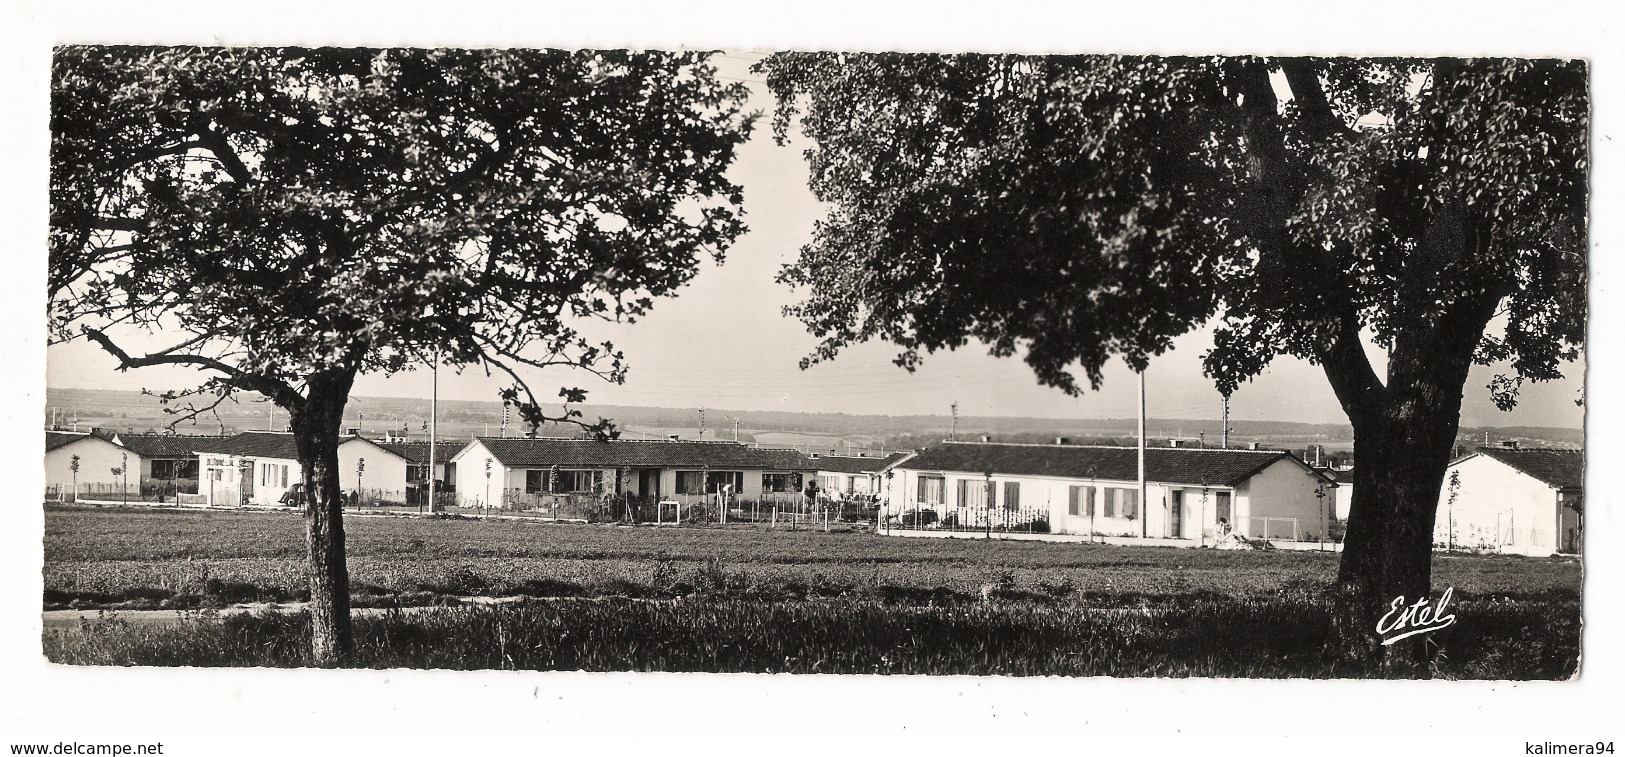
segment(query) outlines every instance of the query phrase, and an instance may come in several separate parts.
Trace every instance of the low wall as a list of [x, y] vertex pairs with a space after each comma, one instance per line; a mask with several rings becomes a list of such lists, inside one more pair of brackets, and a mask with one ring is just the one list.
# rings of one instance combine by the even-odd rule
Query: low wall
[[[1203, 547], [1203, 542], [1197, 540], [1150, 537], [1096, 536], [1092, 538], [1084, 535], [1009, 533], [993, 532], [991, 540], [1052, 542], [1057, 543], [1094, 543], [1121, 546], [1140, 546], [1194, 548]], [[877, 532], [883, 535], [928, 538], [988, 540], [987, 534], [965, 531], [949, 531], [906, 529], [895, 529], [888, 531], [882, 529]], [[1271, 544], [1280, 550], [1342, 552], [1342, 545], [1329, 542], [1299, 541], [1272, 540]], [[1213, 546], [1210, 539], [1205, 546]]]

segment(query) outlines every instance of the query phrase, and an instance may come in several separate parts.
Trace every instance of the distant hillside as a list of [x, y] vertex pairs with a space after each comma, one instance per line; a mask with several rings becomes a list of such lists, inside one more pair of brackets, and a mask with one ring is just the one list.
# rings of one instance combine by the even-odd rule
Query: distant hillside
[[[1055, 437], [1068, 437], [1073, 443], [1134, 438], [1137, 423], [1134, 418], [1068, 419], [1018, 417], [960, 417], [956, 426], [948, 416], [926, 415], [893, 416], [706, 409], [704, 439], [732, 439], [736, 417], [741, 442], [800, 447], [815, 451], [847, 447], [896, 449], [923, 446], [950, 437], [974, 440], [986, 435], [998, 441], [1053, 441]], [[52, 406], [67, 424], [77, 415], [80, 426], [125, 431], [161, 430], [171, 419], [156, 398], [131, 391], [48, 389], [43, 422], [50, 423]], [[602, 405], [580, 406], [584, 419], [611, 418], [631, 436], [699, 438], [701, 418], [698, 409]], [[372, 435], [404, 431], [415, 437], [426, 435], [430, 404], [428, 399], [353, 397], [348, 404], [346, 425]], [[1329, 449], [1347, 446], [1353, 440], [1348, 424], [1315, 424], [1284, 421], [1232, 421], [1231, 444], [1254, 442], [1286, 448], [1320, 445]], [[212, 433], [287, 427], [287, 414], [252, 395], [245, 395], [236, 402], [224, 403], [217, 412], [180, 427], [181, 433]], [[502, 404], [488, 401], [442, 400], [439, 404], [439, 434], [447, 440], [500, 433], [503, 416]], [[1513, 438], [1539, 446], [1581, 446], [1585, 440], [1581, 429], [1511, 426], [1463, 428], [1457, 442], [1469, 446], [1482, 443], [1487, 431], [1492, 442]], [[1150, 419], [1147, 436], [1159, 439], [1178, 438], [1217, 446], [1223, 436], [1219, 419]], [[542, 434], [575, 435], [574, 426], [543, 427]], [[510, 418], [509, 435], [521, 432], [516, 414]]]

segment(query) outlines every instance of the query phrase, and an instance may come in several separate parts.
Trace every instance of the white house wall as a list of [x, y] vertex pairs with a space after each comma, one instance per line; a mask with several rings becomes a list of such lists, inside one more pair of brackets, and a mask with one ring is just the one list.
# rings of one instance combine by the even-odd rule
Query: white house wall
[[[350, 439], [341, 443], [338, 449], [340, 481], [341, 490], [351, 493], [359, 488], [405, 493], [406, 477], [407, 460], [365, 439]], [[365, 470], [359, 470], [358, 462], [365, 460]]]
[[[1548, 555], [1557, 551], [1557, 490], [1487, 455], [1476, 455], [1451, 465], [1447, 471], [1441, 491], [1433, 538], [1435, 544], [1442, 547], [1452, 544], [1457, 548], [1486, 549], [1523, 554]], [[1456, 473], [1459, 483], [1454, 501], [1450, 500], [1451, 473]]]
[[[1238, 488], [1238, 528], [1247, 536], [1281, 539], [1290, 539], [1293, 535], [1292, 523], [1296, 522], [1296, 533], [1299, 538], [1306, 539], [1311, 535], [1323, 536], [1336, 503], [1329, 498], [1324, 502], [1315, 495], [1321, 485], [1329, 492], [1332, 486], [1313, 473], [1289, 459], [1282, 458], [1242, 483]], [[1266, 532], [1265, 518], [1271, 519]]]
[[[1164, 536], [1167, 527], [1163, 502], [1167, 496], [1167, 486], [1147, 483], [1147, 498], [1152, 505], [1140, 507], [1134, 518], [1104, 516], [1104, 491], [1109, 488], [1138, 490], [1138, 481], [1086, 480], [1031, 476], [993, 475], [992, 480], [997, 491], [998, 505], [995, 510], [1003, 510], [1004, 483], [1013, 482], [1020, 484], [1020, 511], [1037, 511], [1046, 515], [1052, 533], [1087, 535], [1140, 536], [1143, 530], [1152, 536]], [[953, 512], [962, 505], [957, 500], [960, 481], [967, 481], [976, 486], [984, 486], [988, 480], [982, 475], [949, 472], [939, 473], [896, 468], [887, 498], [889, 514], [898, 515], [923, 506], [935, 509], [941, 514]], [[1087, 514], [1074, 516], [1069, 513], [1070, 491], [1071, 486], [1095, 486], [1096, 515], [1092, 520]], [[944, 504], [926, 505], [919, 502], [920, 477], [940, 476], [944, 479]], [[979, 513], [966, 513], [967, 520], [981, 517]], [[1141, 518], [1150, 518], [1142, 526]]]
[[[1217, 494], [1227, 491], [1232, 495], [1232, 527], [1244, 535], [1263, 535], [1263, 517], [1297, 520], [1299, 536], [1321, 533], [1321, 503], [1314, 495], [1320, 479], [1288, 459], [1281, 459], [1233, 489], [1208, 486], [1205, 504], [1201, 486], [1147, 482], [1145, 499], [1136, 518], [1103, 516], [1107, 488], [1138, 490], [1138, 481], [1093, 480], [1053, 477], [994, 475], [992, 480], [999, 493], [1001, 508], [1004, 482], [1020, 482], [1021, 508], [1046, 512], [1052, 533], [1083, 535], [1168, 537], [1195, 540], [1217, 536]], [[969, 481], [980, 487], [987, 479], [979, 474], [922, 471], [895, 467], [889, 489], [882, 487], [888, 514], [895, 517], [920, 507], [930, 507], [945, 515], [961, 504], [957, 501], [959, 481]], [[1087, 514], [1070, 515], [1069, 508], [1071, 486], [1094, 487], [1096, 515], [1092, 520]], [[944, 502], [938, 506], [919, 503], [921, 476], [941, 476], [944, 480]], [[1181, 493], [1180, 533], [1173, 534], [1172, 510], [1175, 490]], [[1276, 520], [1269, 535], [1275, 538], [1291, 537], [1291, 522]]]
[[[505, 466], [479, 441], [475, 440], [456, 450], [449, 451], [447, 461], [455, 465], [453, 478], [458, 505], [466, 507], [480, 507], [487, 504], [487, 490], [491, 501], [500, 503], [503, 489], [513, 478], [512, 471]], [[523, 486], [524, 477], [522, 473], [518, 475], [519, 487]], [[490, 459], [490, 475], [488, 479], [486, 463]]]
[[78, 484], [89, 483], [104, 487], [124, 484], [125, 477], [112, 474], [112, 470], [124, 464], [123, 455], [127, 455], [131, 468], [127, 483], [131, 491], [136, 491], [139, 485], [142, 457], [98, 437], [87, 437], [83, 440], [77, 441], [47, 452], [45, 456], [46, 484], [71, 487], [76, 478], [70, 467], [73, 456], [78, 454], [80, 467], [77, 476]]
[[[302, 481], [302, 469], [297, 460], [261, 457], [263, 458], [251, 458], [255, 461], [253, 493], [248, 504], [260, 506], [281, 506], [283, 497], [292, 486]], [[284, 485], [284, 470], [286, 485]]]

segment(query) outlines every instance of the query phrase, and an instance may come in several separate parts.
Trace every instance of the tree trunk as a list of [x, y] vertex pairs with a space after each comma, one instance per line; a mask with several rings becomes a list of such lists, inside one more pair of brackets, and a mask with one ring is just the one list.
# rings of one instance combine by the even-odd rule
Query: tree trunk
[[1471, 363], [1472, 349], [1489, 315], [1488, 307], [1470, 312], [1463, 327], [1435, 329], [1431, 334], [1401, 340], [1389, 356], [1389, 385], [1364, 406], [1349, 413], [1354, 434], [1355, 488], [1334, 599], [1336, 607], [1333, 651], [1346, 658], [1380, 663], [1389, 668], [1415, 670], [1428, 658], [1430, 640], [1425, 633], [1384, 647], [1376, 625], [1399, 596], [1407, 606], [1430, 596], [1433, 529], [1443, 484], [1458, 431], [1463, 389]]
[[310, 592], [311, 640], [311, 664], [326, 667], [343, 664], [354, 651], [343, 519], [343, 502], [337, 453], [345, 406], [354, 377], [354, 373], [316, 375], [309, 380], [307, 396], [301, 408], [289, 409], [304, 485], [304, 508], [307, 521], [307, 575]]
[[1406, 606], [1430, 595], [1433, 527], [1441, 489], [1459, 419], [1431, 417], [1399, 410], [1380, 419], [1354, 424], [1355, 488], [1334, 599], [1336, 634], [1332, 643], [1339, 656], [1400, 669], [1412, 669], [1427, 658], [1425, 634], [1384, 647], [1376, 626], [1398, 596]]

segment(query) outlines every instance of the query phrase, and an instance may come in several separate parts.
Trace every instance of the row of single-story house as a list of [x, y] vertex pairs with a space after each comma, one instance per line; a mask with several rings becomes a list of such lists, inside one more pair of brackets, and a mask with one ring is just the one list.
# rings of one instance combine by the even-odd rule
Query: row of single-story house
[[760, 448], [733, 442], [655, 440], [624, 440], [602, 441], [586, 439], [478, 437], [450, 456], [455, 472], [458, 504], [469, 507], [500, 506], [534, 496], [553, 494], [614, 494], [656, 499], [695, 498], [723, 492], [741, 498], [758, 499], [768, 495], [794, 496], [802, 491], [805, 480], [817, 473], [816, 462], [796, 450]]
[[[197, 492], [210, 505], [240, 502], [247, 505], [268, 506], [282, 505], [289, 489], [303, 479], [293, 434], [282, 432], [247, 432], [202, 446], [197, 453], [202, 477]], [[364, 492], [382, 493], [383, 498], [405, 501], [426, 487], [430, 452], [428, 442], [375, 441], [355, 434], [343, 438], [338, 447], [340, 489], [349, 494]], [[444, 490], [455, 480], [454, 466], [449, 459], [458, 447], [457, 443], [436, 444], [434, 469], [437, 488]]]
[[[481, 437], [437, 445], [434, 473], [438, 488], [460, 506], [494, 506], [545, 494], [623, 494], [660, 499], [688, 499], [725, 492], [745, 500], [796, 496], [813, 480], [826, 495], [875, 497], [881, 504], [882, 521], [969, 526], [1041, 521], [1050, 533], [1202, 540], [1232, 532], [1253, 538], [1303, 539], [1326, 535], [1331, 519], [1347, 518], [1353, 473], [1313, 469], [1284, 450], [1147, 447], [1145, 502], [1140, 501], [1138, 456], [1135, 447], [951, 442], [885, 457], [804, 455], [796, 450], [759, 448], [734, 442]], [[228, 437], [54, 431], [46, 431], [45, 467], [48, 486], [98, 487], [98, 491], [187, 482], [210, 505], [278, 505], [302, 476], [291, 433], [247, 432]], [[1440, 496], [1434, 540], [1440, 548], [1489, 550], [1530, 554], [1577, 553], [1583, 549], [1583, 450], [1521, 449], [1511, 445], [1479, 449], [1451, 463]], [[345, 491], [421, 489], [428, 471], [429, 445], [425, 442], [375, 441], [354, 434], [339, 444], [340, 484]]]
[[817, 481], [819, 489], [829, 495], [840, 498], [879, 496], [882, 492], [885, 473], [895, 464], [911, 454], [907, 452], [896, 452], [882, 457], [857, 456], [816, 455], [811, 458], [818, 468]]
[[[44, 460], [47, 491], [78, 491], [81, 496], [137, 495], [158, 491], [194, 493], [209, 505], [241, 504], [271, 506], [280, 505], [284, 494], [303, 477], [291, 433], [251, 431], [229, 436], [109, 433], [98, 430], [83, 432], [47, 430]], [[379, 442], [355, 435], [343, 439], [339, 447], [341, 488], [350, 493], [363, 488], [401, 494], [424, 487], [430, 447], [426, 442]], [[458, 444], [441, 444], [436, 456], [436, 479], [442, 487], [451, 481], [449, 457], [457, 450]]]
[[104, 494], [125, 491], [130, 494], [138, 494], [144, 491], [188, 489], [195, 485], [199, 476], [197, 451], [232, 437], [165, 434], [106, 433], [99, 429], [87, 431], [46, 430], [44, 462], [47, 488], [62, 491], [77, 489], [86, 494]]
[[1335, 483], [1285, 451], [1166, 447], [1145, 449], [1145, 502], [1140, 501], [1138, 450], [1134, 447], [946, 442], [899, 460], [889, 471], [884, 517], [907, 523], [944, 522], [973, 527], [1041, 522], [1048, 533], [1209, 540], [1232, 532], [1249, 537], [1305, 539], [1326, 533]]

